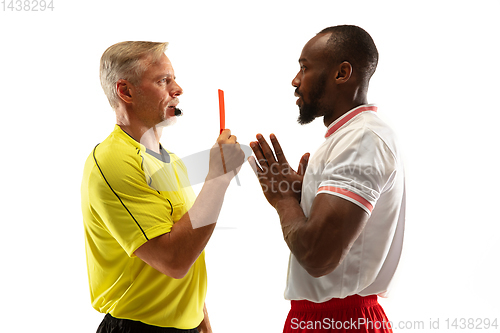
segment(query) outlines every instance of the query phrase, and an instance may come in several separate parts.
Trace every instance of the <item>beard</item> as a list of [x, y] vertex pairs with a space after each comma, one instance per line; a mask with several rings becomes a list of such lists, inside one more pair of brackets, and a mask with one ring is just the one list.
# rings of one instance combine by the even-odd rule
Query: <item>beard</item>
[[[302, 99], [303, 105], [299, 107], [300, 114], [297, 120], [300, 125], [304, 125], [310, 123], [317, 117], [322, 115], [325, 108], [319, 101], [323, 95], [326, 89], [327, 73], [323, 71], [310, 91], [312, 91], [309, 97], [310, 103], [306, 103], [303, 98]], [[302, 97], [304, 96], [296, 88], [296, 94]]]
[[156, 125], [156, 127], [160, 127], [161, 128], [170, 126], [174, 125], [177, 121], [177, 116], [166, 116], [163, 121]]

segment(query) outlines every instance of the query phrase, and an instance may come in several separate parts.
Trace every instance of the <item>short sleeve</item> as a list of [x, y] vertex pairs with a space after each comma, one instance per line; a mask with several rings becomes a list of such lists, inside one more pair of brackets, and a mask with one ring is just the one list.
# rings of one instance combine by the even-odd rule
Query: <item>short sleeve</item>
[[142, 166], [142, 160], [140, 154], [120, 154], [108, 151], [104, 154], [100, 154], [98, 145], [93, 155], [95, 166], [89, 180], [89, 199], [94, 215], [98, 216], [97, 220], [101, 221], [102, 225], [120, 245], [130, 257], [134, 256], [134, 251], [147, 241], [170, 231], [173, 224], [171, 203], [153, 188], [148, 185]]
[[359, 206], [370, 215], [381, 193], [389, 188], [393, 180], [396, 168], [396, 162], [393, 154], [381, 138], [368, 128], [357, 128], [341, 135], [342, 136], [329, 151], [318, 188], [317, 193], [326, 193], [343, 198]]

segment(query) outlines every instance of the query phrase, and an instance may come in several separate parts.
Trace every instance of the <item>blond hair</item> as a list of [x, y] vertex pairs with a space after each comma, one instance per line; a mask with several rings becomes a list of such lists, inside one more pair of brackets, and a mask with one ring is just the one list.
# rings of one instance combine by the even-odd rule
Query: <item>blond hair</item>
[[100, 79], [101, 85], [107, 97], [110, 104], [113, 109], [117, 109], [119, 99], [116, 89], [116, 84], [118, 80], [123, 79], [130, 81], [134, 85], [140, 84], [141, 78], [150, 63], [143, 60], [148, 57], [152, 64], [158, 61], [167, 48], [168, 44], [167, 42], [160, 43], [156, 42], [134, 41], [126, 41], [112, 45], [103, 53], [100, 63]]

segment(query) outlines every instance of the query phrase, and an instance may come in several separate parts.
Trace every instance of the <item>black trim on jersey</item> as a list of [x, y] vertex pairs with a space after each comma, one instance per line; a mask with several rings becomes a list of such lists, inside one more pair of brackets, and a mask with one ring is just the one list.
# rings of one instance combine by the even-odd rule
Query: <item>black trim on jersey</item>
[[121, 199], [118, 195], [113, 189], [107, 180], [102, 171], [96, 159], [95, 155], [95, 151], [97, 147], [100, 144], [97, 144], [94, 149], [93, 152], [93, 157], [96, 164], [101, 174], [108, 186], [115, 195], [126, 210], [140, 229], [147, 241], [149, 241], [149, 239], [146, 235], [144, 231], [138, 222], [129, 210], [125, 205]]
[[[173, 207], [169, 199], [167, 198], [165, 198], [169, 203], [171, 207], [171, 217], [173, 214]], [[160, 194], [159, 190], [158, 193]]]
[[144, 157], [143, 157], [141, 153], [140, 155], [140, 149], [136, 148], [137, 152], [137, 153], [141, 158], [141, 170], [144, 171], [144, 166], [143, 168], [144, 161]]

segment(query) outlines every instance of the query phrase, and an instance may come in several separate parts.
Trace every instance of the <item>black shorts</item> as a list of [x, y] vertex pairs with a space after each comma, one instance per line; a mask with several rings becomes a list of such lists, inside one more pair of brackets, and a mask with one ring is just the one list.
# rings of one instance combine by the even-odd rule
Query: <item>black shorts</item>
[[96, 333], [199, 333], [196, 328], [190, 329], [181, 329], [166, 327], [162, 327], [154, 326], [143, 323], [139, 321], [135, 321], [126, 319], [118, 319], [113, 317], [107, 313], [103, 320], [99, 326]]

